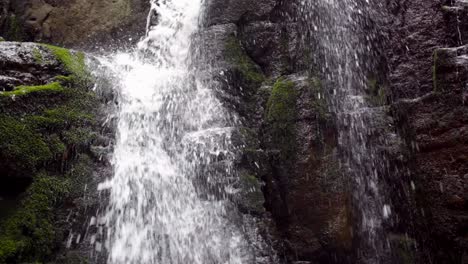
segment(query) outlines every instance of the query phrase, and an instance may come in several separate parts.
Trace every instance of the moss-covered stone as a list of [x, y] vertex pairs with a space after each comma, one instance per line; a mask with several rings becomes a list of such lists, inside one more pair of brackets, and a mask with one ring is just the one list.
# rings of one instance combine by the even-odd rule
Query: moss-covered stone
[[[5, 171], [15, 174], [34, 174], [38, 165], [50, 159], [52, 155], [41, 134], [37, 132], [26, 122], [20, 119], [4, 115], [0, 115], [0, 134], [2, 135], [0, 138], [0, 156], [2, 161], [3, 167], [9, 167]], [[31, 177], [33, 175], [22, 175]]]
[[22, 96], [30, 94], [38, 94], [36, 93], [50, 94], [59, 93], [65, 90], [63, 89], [62, 85], [58, 82], [54, 82], [49, 84], [36, 86], [20, 86], [16, 87], [13, 91], [4, 92], [0, 92], [0, 96]]
[[34, 181], [27, 191], [25, 198], [21, 203], [21, 207], [12, 215], [2, 222], [0, 229], [0, 263], [14, 263], [25, 262], [46, 261], [55, 245], [54, 216], [53, 209], [61, 201], [63, 196], [66, 196], [70, 189], [70, 185], [68, 180], [41, 174], [36, 177]]
[[264, 75], [259, 68], [255, 64], [252, 60], [246, 53], [243, 48], [239, 40], [236, 37], [232, 36], [227, 39], [225, 50], [226, 50], [226, 54], [228, 61], [232, 63], [237, 66], [239, 70], [247, 81], [252, 84], [256, 85], [260, 85], [265, 79]]
[[[33, 183], [22, 196], [21, 202], [15, 211], [4, 215], [0, 221], [0, 263], [44, 262], [50, 260], [57, 247], [57, 240], [62, 232], [59, 225], [55, 224], [55, 214], [59, 205], [66, 201], [77, 199], [84, 188], [83, 183], [91, 173], [92, 165], [90, 159], [83, 159], [94, 137], [97, 123], [95, 113], [99, 103], [97, 97], [90, 89], [91, 79], [86, 67], [83, 53], [77, 53], [53, 46], [46, 46], [62, 65], [64, 75], [58, 75], [52, 83], [36, 86], [20, 86], [12, 91], [1, 93], [0, 100], [4, 103], [0, 110], [0, 154], [2, 177], [28, 177]], [[36, 51], [41, 53], [41, 59], [51, 58], [45, 55], [43, 47], [39, 47]], [[33, 51], [36, 61], [40, 57]]]
[[[91, 78], [86, 66], [85, 60], [85, 56], [83, 52], [72, 52], [67, 49], [51, 45], [43, 44], [44, 47], [48, 49], [54, 54], [58, 61], [60, 61], [65, 69], [69, 74], [67, 81], [72, 81], [79, 85], [87, 85], [91, 82]], [[64, 80], [63, 76], [60, 76], [61, 79]]]
[[296, 128], [295, 123], [297, 116], [297, 92], [294, 83], [290, 81], [279, 79], [274, 85], [269, 99], [267, 103], [266, 120], [270, 127], [269, 132], [271, 136], [271, 143], [281, 150], [283, 154], [289, 156], [294, 155], [296, 134], [295, 130]]

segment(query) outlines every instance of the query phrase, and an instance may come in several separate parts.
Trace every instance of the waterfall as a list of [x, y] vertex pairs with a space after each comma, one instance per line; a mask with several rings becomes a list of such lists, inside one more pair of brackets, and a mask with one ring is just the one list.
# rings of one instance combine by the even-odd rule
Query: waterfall
[[357, 263], [366, 263], [370, 264], [385, 263], [389, 258], [388, 238], [385, 231], [385, 223], [391, 214], [391, 210], [386, 193], [384, 175], [388, 172], [386, 157], [379, 152], [378, 146], [381, 142], [375, 139], [375, 120], [384, 120], [383, 107], [372, 105], [369, 99], [370, 90], [375, 89], [375, 80], [371, 80], [370, 74], [377, 72], [378, 61], [375, 48], [378, 37], [378, 32], [374, 32], [369, 18], [380, 16], [378, 4], [371, 3], [367, 0], [322, 0], [316, 1], [302, 0], [299, 5], [299, 12], [305, 37], [303, 42], [313, 51], [317, 70], [313, 68], [314, 74], [320, 75], [329, 94], [330, 110], [335, 114], [338, 132], [342, 166], [343, 173], [351, 187], [355, 222], [354, 238], [357, 243], [355, 247]]
[[241, 224], [242, 218], [228, 198], [229, 181], [236, 175], [233, 171], [234, 149], [231, 138], [236, 125], [236, 116], [228, 112], [214, 95], [212, 88], [195, 74], [198, 62], [192, 55], [197, 48], [193, 36], [198, 30], [203, 8], [201, 0], [174, 0], [158, 1], [154, 0], [149, 20], [157, 19], [157, 23], [149, 21], [147, 37], [138, 44], [138, 49], [132, 53], [120, 53], [101, 60], [110, 67], [119, 80], [114, 83], [118, 95], [117, 136], [112, 161], [114, 170], [113, 177], [100, 185], [100, 189], [109, 192], [109, 203], [104, 218], [106, 225], [104, 246], [107, 256], [107, 263], [135, 264], [154, 263], [169, 264], [252, 263], [253, 255]]

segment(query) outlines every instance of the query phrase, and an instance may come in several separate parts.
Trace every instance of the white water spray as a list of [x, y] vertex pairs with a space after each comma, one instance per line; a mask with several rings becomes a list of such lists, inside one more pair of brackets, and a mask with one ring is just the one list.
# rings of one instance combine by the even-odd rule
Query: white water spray
[[[363, 0], [320, 0], [316, 1], [306, 0], [300, 0], [299, 10], [302, 16], [304, 31], [308, 33], [315, 42], [311, 48], [315, 52], [314, 56], [320, 69], [313, 74], [320, 74], [330, 95], [330, 110], [335, 114], [339, 138], [339, 145], [342, 155], [343, 174], [352, 185], [354, 213], [356, 220], [356, 229], [354, 234], [358, 239], [356, 247], [357, 263], [375, 264], [389, 262], [389, 246], [384, 225], [391, 215], [391, 206], [387, 203], [387, 197], [384, 180], [384, 176], [388, 171], [386, 157], [378, 150], [378, 145], [384, 145], [384, 142], [375, 142], [376, 120], [384, 120], [384, 111], [381, 107], [377, 107], [369, 102], [369, 90], [377, 89], [377, 79], [373, 80], [374, 84], [370, 83], [371, 78], [368, 73], [376, 72], [377, 60], [373, 45], [379, 35], [371, 29], [368, 19], [379, 15], [380, 3]], [[376, 99], [384, 101], [381, 97]]]
[[[233, 176], [232, 169], [234, 156], [231, 141], [231, 134], [236, 120], [214, 96], [212, 90], [198, 79], [192, 66], [198, 64], [191, 56], [194, 44], [191, 37], [197, 32], [202, 6], [201, 0], [166, 0], [152, 3], [152, 12], [157, 15], [157, 25], [149, 26], [147, 38], [139, 43], [139, 50], [133, 54], [118, 54], [105, 62], [120, 79], [116, 85], [119, 96], [117, 138], [113, 159], [114, 174], [112, 178], [100, 185], [100, 189], [109, 191], [109, 206], [105, 217], [107, 225], [106, 242], [107, 262], [118, 264], [137, 264], [153, 263], [170, 264], [251, 263], [253, 258], [244, 234], [237, 219], [241, 219], [226, 195], [226, 181]], [[217, 165], [217, 170], [206, 169]]]

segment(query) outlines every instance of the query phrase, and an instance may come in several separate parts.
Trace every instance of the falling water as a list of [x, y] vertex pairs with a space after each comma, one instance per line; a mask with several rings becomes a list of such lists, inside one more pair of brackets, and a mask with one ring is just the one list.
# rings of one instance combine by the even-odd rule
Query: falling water
[[373, 134], [375, 120], [382, 120], [382, 109], [378, 107], [372, 107], [368, 99], [368, 92], [371, 88], [369, 82], [369, 72], [376, 72], [377, 61], [374, 47], [378, 34], [372, 30], [369, 19], [378, 16], [379, 9], [377, 4], [371, 3], [367, 0], [321, 0], [315, 1], [301, 0], [299, 8], [305, 30], [310, 35], [304, 42], [313, 49], [319, 74], [323, 77], [325, 85], [330, 94], [330, 109], [336, 114], [339, 137], [339, 145], [342, 155], [344, 175], [351, 183], [353, 191], [353, 201], [357, 224], [353, 234], [358, 241], [356, 256], [358, 263], [376, 264], [388, 262], [389, 248], [384, 226], [386, 220], [391, 214], [391, 207], [386, 202], [386, 198], [383, 175], [387, 170], [386, 158], [379, 153]]
[[137, 51], [131, 54], [125, 53], [117, 54], [102, 62], [113, 70], [119, 81], [115, 83], [118, 95], [118, 114], [117, 137], [113, 158], [114, 176], [100, 185], [100, 189], [109, 191], [109, 204], [105, 219], [107, 227], [105, 245], [108, 263], [134, 264], [155, 263], [167, 264], [252, 263], [253, 256], [239, 222], [240, 217], [227, 197], [227, 182], [234, 176], [233, 169], [234, 152], [231, 136], [237, 118], [228, 112], [216, 98], [210, 87], [198, 79], [195, 73], [198, 62], [191, 56], [197, 48], [193, 36], [197, 31], [203, 8], [201, 0], [168, 0], [164, 1], [153, 1], [147, 37], [139, 43]]

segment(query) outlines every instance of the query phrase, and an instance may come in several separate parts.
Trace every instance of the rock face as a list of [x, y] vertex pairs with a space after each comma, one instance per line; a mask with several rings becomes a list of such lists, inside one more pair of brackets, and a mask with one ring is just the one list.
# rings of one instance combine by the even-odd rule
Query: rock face
[[[221, 95], [232, 109], [236, 110], [243, 119], [246, 148], [241, 164], [243, 169], [263, 183], [264, 205], [268, 212], [257, 210], [256, 215], [264, 219], [274, 219], [273, 234], [286, 262], [307, 261], [323, 263], [340, 263], [353, 262], [352, 256], [354, 239], [352, 235], [353, 220], [348, 182], [341, 177], [337, 151], [337, 131], [325, 100], [315, 97], [321, 90], [320, 77], [317, 73], [303, 70], [311, 67], [301, 47], [297, 22], [290, 20], [293, 4], [279, 1], [256, 1], [254, 6], [245, 5], [241, 0], [227, 2], [212, 0], [209, 5], [202, 39], [207, 48], [206, 58], [214, 67], [213, 72], [224, 91]], [[391, 191], [388, 195], [394, 207], [394, 220], [388, 228], [389, 240], [393, 247], [393, 263], [465, 263], [467, 259], [467, 197], [465, 111], [467, 62], [466, 45], [466, 8], [462, 2], [395, 1], [387, 1], [387, 23], [375, 24], [382, 37], [381, 56], [387, 60], [374, 73], [378, 78], [378, 88], [388, 95], [388, 106], [382, 107], [375, 116], [375, 136], [389, 164], [385, 180]]]
[[461, 1], [389, 1], [389, 7], [392, 23], [387, 25], [390, 38], [390, 45], [387, 49], [390, 66], [389, 81], [402, 136], [406, 139], [412, 171], [411, 176], [417, 196], [415, 211], [419, 212], [419, 224], [416, 228], [420, 237], [418, 244], [424, 259], [423, 263], [468, 263], [468, 243], [467, 236], [468, 224], [467, 189], [468, 183], [466, 154], [468, 149], [466, 129], [468, 125], [467, 121], [466, 94], [467, 74], [466, 47], [461, 45], [466, 44], [467, 13], [465, 4]]
[[324, 98], [319, 96], [322, 91], [320, 77], [304, 70], [304, 58], [296, 22], [288, 19], [289, 4], [273, 0], [255, 1], [254, 5], [238, 1], [224, 1], [214, 0], [209, 2], [200, 41], [205, 49], [200, 55], [211, 67], [202, 71], [213, 76], [214, 82], [222, 91], [220, 95], [228, 106], [240, 115], [243, 126], [240, 130], [245, 147], [239, 165], [242, 174], [249, 175], [249, 179], [262, 187], [263, 197], [256, 195], [254, 200], [242, 201], [242, 209], [259, 219], [261, 229], [270, 234], [267, 239], [273, 240], [281, 259], [289, 263], [297, 261], [321, 261], [325, 263], [343, 263], [351, 249], [350, 194], [345, 181], [339, 171], [337, 147], [337, 135]]
[[[83, 237], [87, 234], [82, 228], [89, 213], [96, 209], [98, 200], [92, 190], [96, 189], [95, 170], [106, 167], [101, 162], [101, 156], [92, 149], [106, 147], [109, 143], [101, 129], [102, 107], [97, 95], [92, 90], [92, 78], [85, 65], [85, 57], [83, 53], [71, 51], [53, 46], [28, 43], [0, 42], [0, 134], [0, 212], [0, 263], [24, 263], [47, 262], [58, 258], [57, 263], [68, 263], [72, 261], [80, 261], [81, 256], [70, 251], [63, 251], [65, 244], [72, 249], [77, 241], [76, 233]], [[60, 261], [62, 252], [68, 255]]]
[[[209, 67], [199, 69], [199, 74], [216, 87], [226, 106], [239, 115], [241, 126], [238, 132], [238, 145], [243, 147], [238, 160], [240, 196], [236, 197], [240, 210], [256, 219], [261, 235], [273, 245], [283, 263], [354, 263], [356, 250], [353, 230], [356, 226], [349, 181], [343, 177], [338, 148], [338, 133], [334, 116], [330, 113], [320, 73], [316, 72], [301, 41], [303, 36], [294, 17], [294, 1], [266, 0], [209, 0], [201, 32], [196, 37], [203, 49], [197, 54]], [[389, 99], [376, 98], [378, 105], [369, 117], [373, 144], [381, 147], [390, 165], [386, 181], [391, 188], [388, 195], [392, 201], [395, 221], [388, 228], [394, 253], [392, 263], [468, 263], [468, 191], [468, 112], [466, 108], [468, 72], [468, 11], [463, 1], [390, 0], [385, 3], [387, 14], [386, 23], [376, 25], [383, 36], [381, 54], [386, 60], [375, 74], [376, 97], [383, 89]], [[83, 65], [84, 55], [50, 46], [27, 43], [0, 42], [0, 215], [0, 263], [56, 261], [62, 263], [82, 261], [80, 251], [87, 248], [79, 241], [90, 236], [81, 226], [96, 220], [87, 218], [97, 206], [92, 193], [74, 192], [92, 188], [92, 171], [107, 168], [100, 159], [111, 140], [98, 131], [100, 101], [89, 93], [89, 76]], [[142, 35], [148, 7], [146, 0], [80, 0], [70, 1], [36, 0], [18, 1], [0, 0], [0, 35], [9, 39], [42, 41], [88, 48], [126, 37], [126, 32], [132, 32], [131, 36]], [[75, 221], [70, 224], [63, 220], [70, 214]], [[64, 240], [71, 249], [63, 250]], [[270, 258], [266, 257], [264, 263], [271, 263]], [[98, 229], [95, 222], [90, 229]]]
[[53, 43], [77, 48], [98, 49], [100, 45], [120, 47], [128, 43], [133, 43], [138, 40], [131, 37], [144, 35], [147, 14], [149, 7], [149, 2], [145, 0], [107, 0], [103, 1], [81, 0], [72, 1], [42, 0], [33, 0], [19, 1], [1, 0], [0, 5], [0, 33], [6, 40], [17, 41], [31, 41]]

